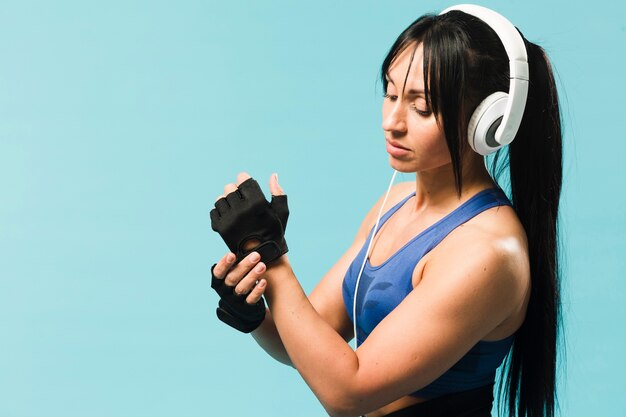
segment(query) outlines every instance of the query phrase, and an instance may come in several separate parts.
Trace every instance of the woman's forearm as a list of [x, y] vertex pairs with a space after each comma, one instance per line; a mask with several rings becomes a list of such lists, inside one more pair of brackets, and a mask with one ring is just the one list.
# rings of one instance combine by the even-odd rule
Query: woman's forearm
[[274, 359], [286, 365], [293, 366], [290, 358], [284, 346], [276, 327], [270, 310], [268, 308], [265, 319], [261, 325], [251, 333], [251, 334], [260, 347], [261, 347]]
[[306, 296], [288, 263], [279, 263], [267, 270], [266, 275], [268, 283], [265, 295], [271, 310], [275, 326], [291, 361], [328, 411], [333, 415], [343, 415], [342, 411], [353, 407], [358, 397], [355, 392], [358, 361], [356, 354], [339, 334], [319, 315]]

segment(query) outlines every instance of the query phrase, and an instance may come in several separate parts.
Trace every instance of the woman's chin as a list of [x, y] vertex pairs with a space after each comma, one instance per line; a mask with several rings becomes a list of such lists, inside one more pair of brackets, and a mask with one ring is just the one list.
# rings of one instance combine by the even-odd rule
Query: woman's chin
[[402, 173], [407, 173], [416, 172], [416, 170], [414, 166], [407, 162], [404, 162], [390, 155], [389, 160], [390, 166], [395, 170]]

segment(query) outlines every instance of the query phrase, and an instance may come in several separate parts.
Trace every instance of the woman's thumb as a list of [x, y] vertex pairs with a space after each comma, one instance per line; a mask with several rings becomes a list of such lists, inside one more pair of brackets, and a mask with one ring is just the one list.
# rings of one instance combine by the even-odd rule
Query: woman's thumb
[[273, 196], [284, 195], [285, 193], [282, 188], [278, 183], [278, 175], [279, 174], [275, 173], [271, 175], [269, 183], [270, 189], [270, 191]]

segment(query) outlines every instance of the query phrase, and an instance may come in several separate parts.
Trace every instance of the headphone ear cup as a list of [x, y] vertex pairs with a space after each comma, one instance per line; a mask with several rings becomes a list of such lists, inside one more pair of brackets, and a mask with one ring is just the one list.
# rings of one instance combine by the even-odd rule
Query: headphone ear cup
[[469, 144], [474, 151], [482, 155], [487, 155], [494, 152], [502, 147], [495, 139], [495, 133], [501, 122], [504, 114], [508, 99], [508, 94], [500, 91], [490, 95], [479, 104], [473, 113], [469, 121], [467, 134]]

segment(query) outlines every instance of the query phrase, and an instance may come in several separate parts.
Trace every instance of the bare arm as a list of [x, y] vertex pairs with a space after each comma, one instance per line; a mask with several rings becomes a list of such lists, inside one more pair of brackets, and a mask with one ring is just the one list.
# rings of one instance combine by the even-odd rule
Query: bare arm
[[[368, 213], [362, 223], [351, 246], [347, 250], [321, 280], [308, 297], [311, 306], [328, 325], [346, 341], [352, 340], [353, 335], [352, 326], [344, 306], [341, 289], [343, 278], [349, 266], [363, 245], [370, 230], [373, 226], [384, 197], [381, 197]], [[266, 317], [261, 326], [251, 333], [256, 342], [272, 357], [278, 361], [289, 366], [293, 365], [276, 328], [271, 311], [267, 309]], [[413, 183], [401, 183], [393, 187], [389, 197], [388, 208], [393, 205], [410, 192]], [[275, 181], [270, 181], [270, 188], [273, 195], [282, 194], [282, 190]], [[248, 178], [244, 175], [238, 178], [239, 183]]]
[[518, 283], [509, 277], [518, 275], [511, 255], [487, 242], [474, 242], [471, 251], [464, 245], [463, 257], [450, 253], [459, 263], [440, 261], [428, 266], [420, 283], [399, 306], [386, 317], [355, 352], [331, 326], [320, 317], [304, 294], [287, 260], [269, 269], [265, 275], [269, 282], [266, 297], [272, 310], [277, 329], [293, 363], [329, 413], [334, 416], [359, 415], [376, 409], [429, 384], [457, 361], [474, 345], [509, 316], [511, 308], [510, 300], [518, 294]]

